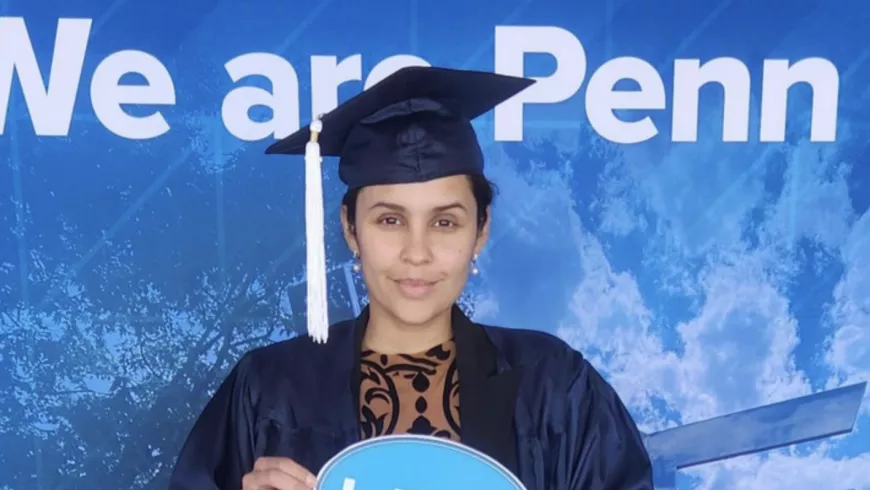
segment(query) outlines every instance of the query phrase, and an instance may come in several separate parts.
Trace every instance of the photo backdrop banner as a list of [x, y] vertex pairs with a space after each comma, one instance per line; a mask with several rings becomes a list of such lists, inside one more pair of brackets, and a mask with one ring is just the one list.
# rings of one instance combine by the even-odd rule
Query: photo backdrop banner
[[[305, 332], [303, 159], [262, 155], [267, 145], [404, 65], [427, 64], [535, 77], [540, 82], [476, 122], [490, 177], [498, 186], [492, 237], [460, 303], [479, 322], [552, 332], [583, 352], [620, 393], [647, 439], [658, 489], [870, 489], [870, 415], [864, 382], [870, 377], [870, 3], [855, 1], [606, 0], [402, 1], [156, 0], [1, 0], [0, 13], [0, 490], [163, 489], [181, 443], [210, 394], [242, 352]], [[331, 320], [352, 317], [365, 304], [366, 293], [339, 231], [338, 208], [343, 188], [329, 159], [324, 170]]]

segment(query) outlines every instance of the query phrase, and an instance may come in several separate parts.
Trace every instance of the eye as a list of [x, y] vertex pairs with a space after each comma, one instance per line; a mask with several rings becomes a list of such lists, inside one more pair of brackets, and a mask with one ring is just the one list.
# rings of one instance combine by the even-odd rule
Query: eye
[[378, 219], [378, 223], [387, 226], [396, 226], [400, 225], [400, 219], [394, 216], [384, 216]]
[[453, 227], [457, 226], [455, 222], [455, 221], [446, 218], [442, 218], [437, 220], [436, 219], [435, 225], [438, 227]]

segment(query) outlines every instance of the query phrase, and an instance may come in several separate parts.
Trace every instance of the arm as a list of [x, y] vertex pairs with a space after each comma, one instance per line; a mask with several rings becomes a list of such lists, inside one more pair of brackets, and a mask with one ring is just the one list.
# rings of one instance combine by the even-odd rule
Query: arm
[[585, 359], [580, 358], [576, 373], [567, 393], [567, 411], [564, 415], [564, 430], [556, 468], [556, 489], [563, 490], [653, 490], [652, 466], [638, 430], [630, 415], [614, 390]]
[[169, 490], [240, 490], [243, 475], [252, 469], [254, 462], [254, 427], [255, 419], [250, 394], [250, 356], [245, 355], [236, 365], [206, 405], [190, 432], [181, 450], [169, 482]]

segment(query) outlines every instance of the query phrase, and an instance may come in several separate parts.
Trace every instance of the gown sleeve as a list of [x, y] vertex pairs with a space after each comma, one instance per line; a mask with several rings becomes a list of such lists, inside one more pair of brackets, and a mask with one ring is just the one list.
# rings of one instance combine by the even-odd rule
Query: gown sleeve
[[255, 416], [251, 399], [251, 359], [247, 354], [236, 365], [207, 404], [195, 422], [183, 445], [170, 478], [169, 490], [240, 490], [243, 475], [250, 471], [254, 462], [254, 433]]
[[564, 490], [653, 490], [652, 465], [635, 423], [615, 391], [586, 360], [582, 359], [569, 389], [564, 431], [557, 466], [557, 489]]

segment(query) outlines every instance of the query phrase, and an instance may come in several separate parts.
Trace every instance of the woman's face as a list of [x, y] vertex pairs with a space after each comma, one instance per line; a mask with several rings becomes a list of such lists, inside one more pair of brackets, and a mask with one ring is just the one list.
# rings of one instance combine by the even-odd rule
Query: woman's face
[[481, 250], [488, 235], [489, 219], [483, 228], [478, 228], [476, 203], [468, 177], [457, 175], [421, 183], [374, 186], [363, 188], [358, 195], [354, 230], [350, 227], [344, 209], [341, 214], [345, 237], [351, 250], [358, 253], [371, 304], [381, 307], [398, 320], [407, 324], [424, 324], [452, 307], [466, 283], [473, 255]]

